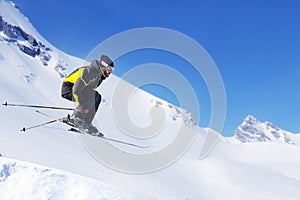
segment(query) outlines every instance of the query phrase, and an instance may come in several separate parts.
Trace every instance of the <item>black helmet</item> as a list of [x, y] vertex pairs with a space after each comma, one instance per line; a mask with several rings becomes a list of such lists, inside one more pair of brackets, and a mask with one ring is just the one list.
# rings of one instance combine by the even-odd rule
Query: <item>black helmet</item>
[[100, 62], [101, 66], [106, 67], [106, 68], [110, 66], [110, 67], [114, 68], [114, 64], [112, 60], [107, 56], [106, 55], [102, 55], [100, 59]]

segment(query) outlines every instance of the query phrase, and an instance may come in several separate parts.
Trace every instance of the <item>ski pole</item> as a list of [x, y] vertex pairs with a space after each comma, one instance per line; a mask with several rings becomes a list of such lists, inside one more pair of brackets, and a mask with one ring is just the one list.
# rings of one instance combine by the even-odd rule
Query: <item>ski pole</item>
[[75, 110], [74, 108], [58, 107], [49, 106], [37, 105], [33, 105], [17, 104], [10, 104], [6, 102], [3, 104], [1, 105], [7, 106], [11, 106], [24, 107], [39, 108], [51, 109], [62, 110]]
[[23, 127], [20, 131], [23, 131], [24, 132], [28, 130], [44, 126], [55, 122], [64, 120], [64, 118], [57, 118], [59, 119], [55, 119], [44, 123], [40, 124], [30, 127], [26, 128], [27, 127]]

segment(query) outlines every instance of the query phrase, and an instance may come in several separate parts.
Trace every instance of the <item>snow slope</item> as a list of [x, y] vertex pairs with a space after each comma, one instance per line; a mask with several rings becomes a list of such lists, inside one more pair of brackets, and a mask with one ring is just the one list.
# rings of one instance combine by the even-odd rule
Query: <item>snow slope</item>
[[[0, 113], [0, 181], [0, 199], [202, 199], [206, 200], [231, 199], [256, 199], [260, 200], [281, 199], [295, 200], [300, 198], [300, 158], [299, 135], [291, 135], [295, 145], [276, 142], [234, 144], [222, 136], [212, 152], [207, 158], [200, 160], [199, 154], [206, 131], [199, 127], [195, 127], [191, 118], [184, 110], [175, 107], [166, 102], [136, 88], [128, 104], [130, 119], [140, 126], [147, 126], [151, 121], [150, 113], [153, 109], [160, 108], [164, 111], [161, 116], [165, 119], [163, 130], [157, 135], [143, 140], [124, 134], [114, 122], [113, 109], [113, 90], [121, 80], [115, 75], [104, 81], [99, 90], [104, 98], [96, 118], [96, 125], [109, 137], [148, 146], [148, 150], [129, 147], [121, 144], [111, 143], [88, 136], [82, 136], [66, 131], [67, 127], [59, 123], [36, 129], [24, 133], [19, 131], [24, 126], [36, 125], [57, 117], [65, 116], [69, 112], [59, 111], [43, 110], [49, 117], [36, 113], [34, 109], [0, 106]], [[83, 60], [67, 55], [54, 47], [39, 35], [26, 18], [8, 1], [0, 0], [0, 14], [7, 23], [19, 27], [43, 45], [33, 46], [31, 42], [22, 37], [12, 38], [7, 36], [1, 29], [0, 44], [0, 65], [2, 72], [0, 76], [0, 102], [35, 104], [72, 107], [74, 105], [60, 98], [61, 75], [68, 73], [83, 64]], [[95, 141], [101, 155], [112, 155], [105, 149], [111, 145], [129, 154], [144, 155], [158, 152], [166, 147], [176, 139], [176, 131], [181, 124], [196, 131], [195, 140], [187, 151], [176, 159], [174, 163], [159, 170], [147, 173], [134, 174], [121, 172], [96, 159], [86, 146], [85, 140]], [[35, 52], [34, 57], [22, 51], [18, 44], [24, 45]], [[51, 58], [45, 62], [44, 57], [37, 52], [44, 52]], [[111, 163], [120, 161], [111, 157]], [[41, 51], [34, 51], [39, 47]], [[135, 163], [139, 166], [144, 163]]]
[[133, 199], [142, 198], [132, 194], [127, 194], [119, 188], [99, 181], [63, 171], [19, 161], [5, 158], [0, 158], [0, 199], [75, 199]]

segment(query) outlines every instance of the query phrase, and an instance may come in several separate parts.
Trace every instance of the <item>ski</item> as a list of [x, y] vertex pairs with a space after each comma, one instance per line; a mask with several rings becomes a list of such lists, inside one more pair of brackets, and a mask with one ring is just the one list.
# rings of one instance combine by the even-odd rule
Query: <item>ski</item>
[[119, 143], [122, 144], [136, 147], [141, 148], [149, 148], [149, 146], [143, 146], [127, 142], [120, 140], [115, 139], [104, 136], [103, 136], [102, 132], [101, 134], [100, 132], [101, 136], [96, 134], [98, 133], [92, 134], [87, 132], [87, 131], [79, 129], [79, 128], [75, 126], [77, 125], [72, 124], [69, 120], [70, 118], [69, 114], [62, 122], [70, 126], [71, 126], [71, 128], [67, 130], [83, 134], [88, 134], [92, 136], [93, 136], [106, 140], [113, 142]]
[[[61, 122], [71, 127], [67, 130], [70, 131], [82, 134], [88, 134], [92, 136], [96, 137], [113, 142], [119, 143], [122, 144], [139, 148], [149, 148], [149, 146], [143, 146], [132, 143], [127, 142], [120, 140], [115, 139], [95, 134], [88, 133], [88, 131], [83, 130], [79, 129], [76, 125], [70, 122], [70, 116], [68, 113], [67, 117], [58, 118], [41, 124], [26, 128], [24, 126], [23, 129], [21, 131], [25, 132], [27, 130], [40, 127], [56, 122]], [[36, 110], [36, 112], [40, 114], [45, 116], [50, 117], [50, 116], [40, 111]]]
[[141, 148], [149, 148], [149, 146], [143, 146], [131, 143], [126, 142], [119, 140], [115, 140], [117, 139], [110, 138], [103, 136], [102, 138], [106, 140], [118, 143], [127, 145], [136, 147]]
[[[104, 139], [105, 140], [106, 140], [118, 143], [127, 145], [136, 147], [141, 148], [149, 148], [149, 146], [143, 146], [132, 143], [127, 142], [120, 140], [115, 139], [106, 137], [105, 136], [101, 136], [91, 135], [93, 136]], [[90, 134], [85, 132], [86, 131], [82, 131], [78, 129], [72, 127], [72, 128], [69, 129], [69, 131], [78, 132], [76, 133], [85, 134]]]

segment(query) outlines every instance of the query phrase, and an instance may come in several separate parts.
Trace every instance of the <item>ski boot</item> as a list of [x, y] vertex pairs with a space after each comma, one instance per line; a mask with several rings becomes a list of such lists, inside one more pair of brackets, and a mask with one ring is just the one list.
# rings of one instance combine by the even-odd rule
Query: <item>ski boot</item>
[[88, 131], [88, 125], [85, 121], [85, 120], [78, 117], [73, 117], [73, 115], [70, 119], [70, 122], [73, 124], [79, 129], [84, 131]]

